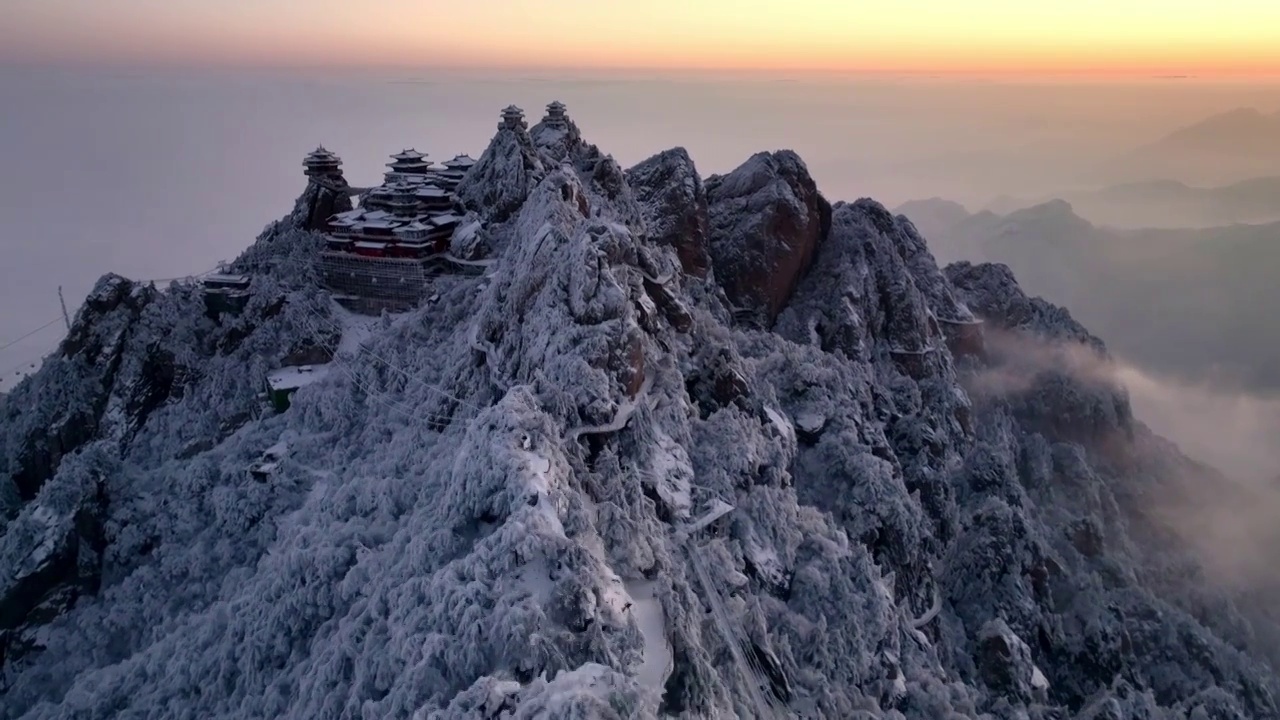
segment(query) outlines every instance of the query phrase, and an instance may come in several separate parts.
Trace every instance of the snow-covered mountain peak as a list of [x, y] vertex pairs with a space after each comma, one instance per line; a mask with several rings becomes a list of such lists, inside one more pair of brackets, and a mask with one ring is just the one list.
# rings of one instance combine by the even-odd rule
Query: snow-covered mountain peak
[[[702, 180], [687, 152], [674, 148], [624, 171], [555, 108], [530, 132], [514, 107], [457, 191], [470, 212], [453, 239], [473, 264], [433, 278], [431, 301], [410, 312], [366, 318], [342, 309], [318, 283], [314, 260], [325, 240], [304, 221], [317, 201], [269, 228], [230, 269], [252, 279], [240, 314], [210, 310], [199, 287], [180, 283], [164, 293], [106, 277], [61, 354], [0, 402], [0, 471], [7, 473], [0, 552], [0, 717], [143, 714], [212, 717], [620, 718], [1276, 717], [1276, 681], [1267, 659], [1276, 626], [1243, 599], [1204, 588], [1167, 518], [1148, 513], [1149, 498], [1190, 478], [1190, 463], [1136, 422], [1100, 344], [1062, 310], [1023, 294], [1006, 267], [962, 265], [940, 270], [914, 225], [871, 200], [828, 203], [794, 152], [760, 153], [729, 174]], [[302, 362], [325, 368], [279, 406], [263, 402], [269, 373]]]

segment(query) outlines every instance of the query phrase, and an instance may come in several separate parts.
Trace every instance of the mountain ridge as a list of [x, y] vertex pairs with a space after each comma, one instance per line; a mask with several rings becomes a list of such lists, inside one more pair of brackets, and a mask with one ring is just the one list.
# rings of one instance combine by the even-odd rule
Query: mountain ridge
[[1063, 201], [1035, 206], [1005, 215], [984, 211], [959, 217], [953, 205], [923, 201], [902, 207], [917, 218], [936, 251], [947, 259], [1009, 263], [1031, 291], [1070, 306], [1108, 337], [1124, 356], [1150, 370], [1171, 374], [1187, 383], [1204, 383], [1271, 396], [1280, 388], [1280, 380], [1271, 369], [1280, 349], [1280, 341], [1264, 318], [1276, 267], [1275, 242], [1280, 236], [1280, 222], [1199, 229], [1112, 229], [1091, 224]]
[[1005, 214], [1055, 199], [1062, 199], [1072, 204], [1082, 216], [1097, 224], [1125, 229], [1164, 228], [1203, 228], [1234, 224], [1260, 224], [1280, 221], [1280, 177], [1268, 176], [1251, 178], [1219, 186], [1200, 186], [1169, 179], [1126, 182], [1094, 190], [1067, 192], [1035, 199], [1018, 198], [1005, 196], [994, 199], [982, 208], [998, 214]]
[[1118, 156], [1098, 169], [1095, 179], [1110, 183], [1144, 181], [1159, 178], [1172, 179], [1192, 185], [1224, 185], [1255, 177], [1273, 175], [1280, 162], [1280, 113], [1268, 114], [1254, 108], [1235, 108], [1173, 130], [1162, 137]]
[[[21, 594], [4, 584], [4, 717], [160, 712], [189, 716], [502, 718], [507, 717], [1083, 717], [1275, 716], [1276, 679], [1263, 666], [1268, 625], [1238, 599], [1206, 591], [1182, 535], [1143, 505], [1200, 477], [1133, 418], [1123, 388], [1107, 375], [1107, 349], [1064, 310], [1026, 295], [1003, 265], [938, 267], [916, 225], [869, 199], [828, 204], [794, 153], [757, 155], [727, 175], [701, 180], [687, 152], [669, 151], [625, 172], [593, 145], [520, 127], [501, 130], [459, 190], [470, 211], [485, 218], [490, 273], [438, 277], [436, 303], [362, 326], [327, 298], [308, 259], [321, 244], [300, 211], [268, 228], [232, 269], [253, 274], [252, 300], [239, 318], [205, 317], [197, 290], [180, 286], [130, 307], [136, 288], [119, 279], [120, 301], [76, 318], [80, 335], [0, 403], [0, 417], [45, 407], [54, 426], [88, 407], [91, 422], [6, 503], [0, 576], [28, 583]], [[285, 413], [262, 411], [254, 397], [269, 366], [301, 348], [321, 346], [335, 355], [329, 376], [298, 391]], [[9, 473], [42, 444], [33, 426], [3, 424], [0, 454]], [[96, 375], [94, 359], [121, 369], [171, 356], [172, 373]], [[266, 452], [278, 460], [263, 480], [245, 469]], [[174, 378], [154, 396], [138, 378]]]

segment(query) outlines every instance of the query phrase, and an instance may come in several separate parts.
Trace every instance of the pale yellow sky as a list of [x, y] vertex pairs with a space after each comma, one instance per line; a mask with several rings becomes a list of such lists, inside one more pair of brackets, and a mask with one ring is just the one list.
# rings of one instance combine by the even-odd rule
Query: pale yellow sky
[[751, 69], [758, 68], [941, 72], [1046, 71], [1268, 74], [1280, 73], [1280, 0], [769, 0], [314, 0], [6, 0], [5, 21], [0, 27], [0, 55], [11, 60], [302, 66], [450, 66]]

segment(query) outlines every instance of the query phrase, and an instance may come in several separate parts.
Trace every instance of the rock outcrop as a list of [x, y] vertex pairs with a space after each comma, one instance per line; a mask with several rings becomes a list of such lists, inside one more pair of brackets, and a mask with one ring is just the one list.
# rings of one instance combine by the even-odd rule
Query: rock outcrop
[[1067, 309], [1055, 306], [1041, 298], [1028, 296], [1022, 291], [1008, 266], [1001, 264], [959, 262], [948, 266], [945, 270], [946, 276], [962, 297], [967, 298], [969, 307], [996, 328], [1053, 342], [1065, 342], [1085, 345], [1100, 353], [1106, 353], [1103, 343], [1072, 318]]
[[509, 122], [504, 121], [482, 155], [462, 179], [456, 190], [458, 198], [468, 210], [479, 211], [487, 221], [501, 222], [510, 218], [520, 209], [532, 188], [545, 173], [544, 164], [524, 122]]
[[[208, 323], [181, 288], [156, 294], [137, 325], [167, 330], [157, 343], [194, 374], [130, 436], [84, 446], [61, 463], [34, 499], [21, 503], [0, 540], [0, 578], [20, 579], [32, 547], [59, 547], [57, 567], [97, 565], [102, 589], [73, 603], [26, 602], [17, 623], [21, 660], [7, 663], [1, 717], [186, 713], [275, 717], [586, 717], [1081, 718], [1276, 717], [1279, 685], [1259, 642], [1276, 624], [1209, 586], [1171, 523], [1148, 508], [1193, 465], [1135, 421], [1102, 345], [1063, 311], [1023, 295], [1007, 270], [987, 265], [938, 268], [913, 225], [869, 199], [827, 207], [793, 153], [759, 155], [730, 175], [707, 180], [709, 277], [699, 281], [677, 268], [680, 245], [697, 249], [698, 179], [681, 151], [671, 151], [624, 175], [576, 140], [558, 165], [509, 185], [507, 172], [469, 176], [472, 208], [493, 240], [488, 273], [440, 277], [437, 302], [344, 335], [328, 377], [298, 392], [287, 412], [221, 423], [253, 402], [267, 358], [347, 328], [334, 322], [307, 272], [279, 275], [315, 236], [268, 233], [238, 262], [262, 269], [241, 326]], [[19, 403], [71, 410], [50, 366], [18, 390]], [[941, 324], [984, 322], [987, 353], [957, 358]], [[93, 575], [63, 572], [32, 594], [51, 599]], [[88, 505], [102, 539], [67, 520]], [[247, 469], [266, 454], [276, 463], [267, 476]], [[725, 296], [760, 322], [737, 322]], [[498, 131], [519, 149], [522, 125]], [[0, 458], [11, 466], [18, 446], [5, 439]], [[539, 154], [561, 148], [540, 130]], [[645, 217], [627, 218], [629, 194]]]
[[546, 168], [571, 168], [578, 178], [583, 191], [579, 196], [587, 200], [593, 214], [598, 217], [606, 217], [638, 230], [642, 221], [642, 214], [623, 171], [614, 158], [586, 141], [578, 127], [566, 113], [564, 107], [553, 105], [548, 107], [548, 116], [530, 130], [530, 134]]
[[1030, 648], [1002, 620], [996, 619], [985, 624], [979, 634], [976, 661], [980, 677], [987, 686], [1011, 702], [1029, 703], [1046, 700], [1049, 684], [1042, 672], [1034, 664]]
[[0, 567], [8, 571], [0, 575], [0, 667], [15, 667], [29, 653], [40, 649], [39, 628], [72, 609], [82, 597], [95, 595], [100, 587], [103, 555], [106, 547], [107, 483], [104, 473], [110, 470], [110, 460], [103, 460], [104, 453], [98, 452], [75, 458], [69, 467], [60, 472], [58, 482], [47, 488], [27, 506], [26, 511], [8, 523], [0, 540]]
[[626, 180], [631, 187], [642, 210], [646, 233], [652, 242], [674, 248], [684, 272], [694, 277], [705, 278], [711, 266], [707, 194], [703, 182], [686, 150], [682, 148], [676, 148], [655, 155], [626, 171]]
[[804, 163], [793, 151], [781, 151], [773, 153], [759, 153], [727, 175], [709, 177], [705, 184], [708, 201], [710, 252], [717, 279], [734, 305], [757, 316], [766, 326], [771, 324], [786, 304], [831, 228], [831, 206], [819, 192]]
[[[145, 422], [147, 415], [173, 392], [174, 376], [173, 359], [157, 348], [152, 353], [132, 343], [142, 318], [159, 294], [154, 288], [137, 284], [115, 274], [102, 277], [87, 298], [66, 339], [37, 376], [14, 390], [3, 408], [4, 432], [0, 433], [0, 456], [6, 481], [23, 501], [34, 499], [44, 484], [55, 475], [63, 458], [102, 434], [125, 436]], [[29, 402], [34, 398], [58, 393], [60, 403]]]
[[349, 211], [353, 208], [350, 189], [345, 179], [340, 175], [315, 179], [310, 179], [306, 188], [295, 204], [295, 209], [290, 218], [290, 223], [296, 230], [321, 231], [327, 228], [329, 218], [338, 213]]
[[577, 125], [567, 114], [563, 105], [558, 106], [554, 104], [548, 107], [547, 115], [537, 124], [530, 129], [529, 134], [542, 156], [545, 166], [555, 168], [567, 162], [572, 163], [574, 157], [582, 153], [587, 146]]
[[470, 261], [479, 260], [489, 256], [492, 250], [491, 243], [483, 223], [479, 217], [473, 214], [468, 214], [459, 224], [450, 240], [450, 252], [457, 258]]

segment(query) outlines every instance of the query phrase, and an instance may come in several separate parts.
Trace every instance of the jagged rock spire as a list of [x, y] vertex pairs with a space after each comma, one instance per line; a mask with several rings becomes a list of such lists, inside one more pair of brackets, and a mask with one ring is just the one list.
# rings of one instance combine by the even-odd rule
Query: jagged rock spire
[[528, 131], [522, 110], [513, 104], [502, 110], [497, 132], [479, 159], [472, 165], [460, 182], [456, 192], [459, 199], [468, 209], [476, 212], [486, 220], [500, 222], [509, 218], [525, 201], [531, 188], [545, 173], [544, 165]]
[[703, 182], [685, 148], [674, 148], [651, 157], [628, 170], [625, 176], [643, 212], [645, 226], [650, 240], [658, 244], [674, 247], [684, 272], [705, 278], [710, 268], [707, 194]]

